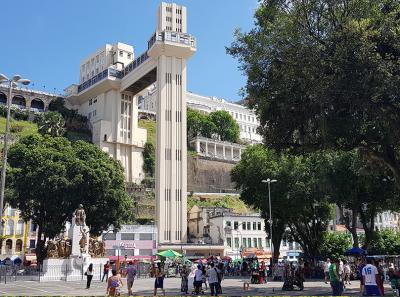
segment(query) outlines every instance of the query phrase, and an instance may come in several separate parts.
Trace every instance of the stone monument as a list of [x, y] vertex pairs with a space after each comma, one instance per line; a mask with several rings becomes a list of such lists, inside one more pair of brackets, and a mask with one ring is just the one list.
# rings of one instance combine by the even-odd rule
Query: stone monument
[[82, 204], [80, 204], [78, 208], [74, 211], [73, 215], [72, 224], [69, 230], [69, 237], [72, 242], [72, 246], [71, 257], [83, 257], [85, 258], [89, 256], [89, 239], [90, 235], [88, 226], [86, 224], [86, 214]]
[[[57, 280], [61, 279], [76, 280], [80, 280], [84, 272], [91, 262], [95, 266], [95, 278], [100, 277], [103, 265], [110, 259], [105, 257], [105, 245], [102, 241], [90, 238], [90, 230], [86, 223], [86, 214], [83, 206], [81, 203], [73, 213], [71, 225], [68, 230], [68, 238], [63, 237], [52, 239], [47, 242], [47, 258], [44, 260], [41, 278], [44, 280]], [[58, 275], [54, 275], [55, 267], [59, 267]], [[66, 276], [65, 271], [69, 271]]]

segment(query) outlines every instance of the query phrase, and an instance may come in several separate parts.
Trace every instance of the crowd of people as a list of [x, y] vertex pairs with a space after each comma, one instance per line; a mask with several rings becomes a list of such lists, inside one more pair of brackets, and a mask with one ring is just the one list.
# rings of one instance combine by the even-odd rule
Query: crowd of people
[[389, 264], [388, 269], [384, 267], [382, 262], [378, 260], [375, 260], [371, 257], [363, 257], [352, 263], [347, 262], [349, 261], [343, 261], [339, 258], [332, 260], [328, 259], [324, 264], [325, 282], [330, 284], [333, 296], [341, 296], [346, 289], [346, 285], [350, 285], [352, 280], [359, 280], [360, 284], [360, 293], [365, 296], [384, 296], [385, 293], [384, 288], [384, 283], [387, 278], [390, 281], [392, 289], [400, 290], [400, 272], [396, 272], [393, 262]]

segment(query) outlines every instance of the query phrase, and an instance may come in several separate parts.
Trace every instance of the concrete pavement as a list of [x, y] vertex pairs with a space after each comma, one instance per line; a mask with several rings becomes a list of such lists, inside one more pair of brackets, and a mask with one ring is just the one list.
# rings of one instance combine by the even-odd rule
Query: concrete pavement
[[[60, 296], [64, 295], [75, 296], [104, 296], [106, 291], [106, 284], [99, 281], [93, 281], [90, 289], [85, 289], [86, 285], [86, 281], [73, 281], [69, 282], [61, 281], [34, 282], [30, 281], [18, 281], [5, 284], [0, 283], [0, 295], [29, 296]], [[223, 279], [223, 295], [236, 296], [273, 295], [298, 296], [312, 295], [313, 296], [327, 296], [331, 295], [331, 291], [330, 286], [322, 281], [311, 281], [305, 282], [305, 287], [304, 291], [281, 291], [283, 282], [275, 282], [259, 285], [250, 285], [249, 291], [242, 291], [243, 284], [241, 280], [236, 278]], [[139, 279], [135, 281], [134, 288], [135, 295], [145, 295], [149, 296], [153, 295], [154, 279]], [[180, 278], [167, 278], [164, 282], [164, 287], [168, 296], [173, 296], [180, 295]], [[353, 296], [359, 295], [359, 282], [353, 282], [344, 293], [344, 295]], [[386, 295], [394, 295], [389, 285], [385, 285]], [[124, 280], [124, 286], [121, 293], [125, 296], [127, 295], [126, 281]], [[210, 295], [210, 291], [206, 290], [204, 295]]]

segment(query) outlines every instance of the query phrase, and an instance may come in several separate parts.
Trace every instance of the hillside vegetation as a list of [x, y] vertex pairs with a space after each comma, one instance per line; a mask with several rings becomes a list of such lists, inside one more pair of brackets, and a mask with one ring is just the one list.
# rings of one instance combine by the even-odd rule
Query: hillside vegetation
[[[26, 121], [22, 121], [11, 119], [11, 123], [10, 130], [11, 134], [20, 136], [21, 137], [29, 135], [38, 133], [38, 129], [37, 124], [32, 122]], [[6, 118], [4, 117], [0, 117], [0, 134], [4, 134], [5, 132], [6, 122]]]
[[145, 120], [141, 119], [140, 121], [139, 119], [138, 126], [141, 128], [143, 128], [147, 130], [147, 142], [149, 142], [153, 144], [155, 147], [156, 143], [156, 122], [152, 120]]
[[241, 200], [239, 196], [228, 195], [224, 196], [206, 195], [194, 195], [192, 196], [188, 196], [188, 210], [195, 205], [202, 207], [224, 207], [232, 209], [236, 213], [244, 213], [253, 212], [254, 210], [249, 207]]

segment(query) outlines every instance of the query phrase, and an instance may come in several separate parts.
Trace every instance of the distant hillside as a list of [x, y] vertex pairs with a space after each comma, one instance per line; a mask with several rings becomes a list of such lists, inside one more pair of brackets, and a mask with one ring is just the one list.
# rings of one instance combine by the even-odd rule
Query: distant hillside
[[188, 210], [195, 205], [205, 207], [224, 207], [228, 208], [233, 209], [234, 212], [239, 213], [244, 213], [253, 212], [254, 210], [247, 206], [238, 196], [228, 195], [224, 196], [210, 195], [195, 195], [191, 196], [188, 196]]

